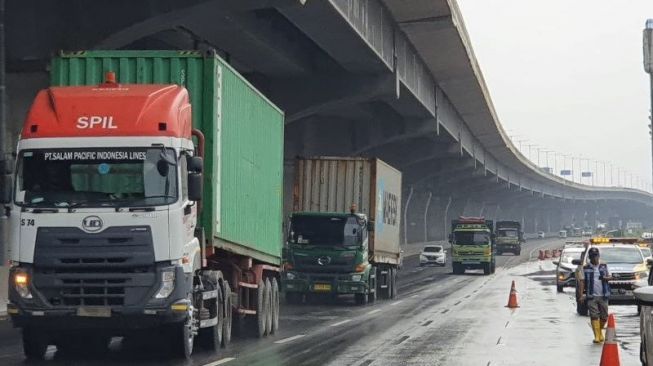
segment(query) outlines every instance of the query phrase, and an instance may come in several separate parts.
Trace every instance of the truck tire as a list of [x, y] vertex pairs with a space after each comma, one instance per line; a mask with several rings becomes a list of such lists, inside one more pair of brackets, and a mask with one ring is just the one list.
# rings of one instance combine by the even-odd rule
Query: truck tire
[[269, 299], [267, 298], [267, 294], [265, 282], [262, 279], [258, 284], [258, 288], [256, 292], [257, 298], [257, 303], [255, 319], [255, 333], [256, 337], [261, 338], [266, 334], [266, 330], [268, 310], [268, 305]]
[[170, 334], [169, 338], [172, 342], [172, 346], [171, 348], [176, 356], [190, 361], [194, 346], [194, 336], [191, 328], [194, 321], [193, 316], [189, 316], [183, 323], [175, 324], [171, 326], [169, 330]]
[[47, 351], [48, 343], [47, 336], [40, 331], [35, 329], [29, 328], [23, 328], [22, 333], [22, 338], [23, 348], [24, 354], [28, 361], [37, 361], [44, 360], [46, 349]]
[[217, 317], [217, 322], [214, 326], [206, 328], [199, 329], [198, 339], [203, 347], [213, 352], [217, 352], [222, 346], [222, 336], [224, 324], [224, 308], [223, 304], [224, 298], [221, 289], [216, 281], [217, 298], [213, 302], [209, 310], [212, 317]]
[[268, 335], [272, 333], [273, 312], [273, 308], [272, 301], [273, 303], [272, 290], [272, 286], [268, 277], [265, 280], [267, 304], [266, 305], [266, 324], [265, 335]]
[[484, 275], [489, 275], [491, 271], [491, 264], [489, 263], [483, 263], [483, 271]]
[[376, 267], [372, 267], [371, 270], [370, 274], [370, 278], [368, 288], [369, 288], [368, 301], [369, 303], [373, 303], [376, 301], [377, 297], [377, 274]]
[[224, 310], [225, 318], [223, 323], [222, 336], [222, 346], [225, 347], [230, 343], [232, 334], [233, 313], [232, 302], [232, 295], [229, 283], [227, 281], [223, 281], [224, 300]]
[[520, 256], [521, 254], [521, 249], [517, 249], [515, 252], [516, 257], [517, 256]]
[[462, 274], [464, 273], [464, 269], [462, 268], [461, 264], [457, 262], [453, 262], [452, 265], [452, 270], [454, 275]]
[[271, 315], [272, 321], [271, 330], [268, 332], [271, 334], [275, 334], [279, 327], [280, 298], [279, 288], [277, 280], [274, 276], [271, 281], [272, 291], [272, 311]]
[[564, 286], [560, 285], [556, 285], [557, 292], [560, 293], [564, 292]]
[[493, 260], [490, 265], [490, 273], [493, 274], [495, 273], [496, 269], [496, 262]]

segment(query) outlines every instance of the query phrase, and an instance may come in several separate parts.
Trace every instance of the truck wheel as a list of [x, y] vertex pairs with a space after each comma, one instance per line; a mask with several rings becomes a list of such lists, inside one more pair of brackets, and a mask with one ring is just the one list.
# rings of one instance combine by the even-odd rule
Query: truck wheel
[[255, 330], [255, 334], [258, 338], [262, 338], [266, 334], [266, 330], [268, 310], [268, 306], [269, 300], [267, 294], [265, 282], [261, 280], [258, 284], [257, 295], [257, 301]]
[[495, 261], [492, 261], [490, 265], [490, 273], [493, 274], [495, 273], [496, 269], [496, 265]]
[[489, 275], [490, 273], [490, 263], [483, 263], [483, 271], [484, 275]]
[[521, 254], [521, 249], [518, 249], [515, 253], [515, 255], [520, 256]]
[[373, 303], [376, 301], [377, 297], [377, 289], [376, 282], [377, 284], [376, 271], [376, 267], [372, 267], [370, 275], [370, 279], [368, 287], [369, 288], [368, 301], [369, 303]]
[[40, 331], [30, 328], [23, 328], [22, 333], [22, 337], [23, 349], [25, 357], [30, 361], [35, 361], [44, 360], [45, 355], [48, 345], [48, 341], [46, 335]]
[[273, 277], [271, 281], [272, 291], [272, 310], [271, 314], [272, 322], [270, 333], [275, 334], [279, 327], [280, 298], [279, 289], [277, 279]]
[[454, 262], [452, 264], [453, 274], [459, 275], [457, 274], [462, 274], [464, 273], [464, 269], [462, 267], [460, 263]]
[[559, 293], [565, 292], [564, 291], [564, 286], [560, 285], [556, 285], [557, 291]]
[[222, 335], [224, 324], [224, 309], [223, 302], [224, 300], [221, 288], [220, 288], [218, 283], [216, 282], [217, 297], [209, 310], [211, 317], [217, 317], [217, 322], [213, 327], [204, 328], [199, 330], [199, 340], [203, 347], [213, 352], [217, 352], [222, 344]]
[[225, 347], [229, 344], [231, 340], [232, 330], [233, 314], [232, 303], [232, 299], [230, 287], [229, 283], [227, 281], [223, 281], [224, 290], [224, 316], [225, 316], [223, 324], [222, 333], [222, 346]]
[[273, 311], [273, 306], [272, 287], [269, 278], [266, 278], [265, 281], [266, 291], [265, 293], [267, 301], [266, 302], [266, 323], [265, 335], [268, 335], [272, 333]]

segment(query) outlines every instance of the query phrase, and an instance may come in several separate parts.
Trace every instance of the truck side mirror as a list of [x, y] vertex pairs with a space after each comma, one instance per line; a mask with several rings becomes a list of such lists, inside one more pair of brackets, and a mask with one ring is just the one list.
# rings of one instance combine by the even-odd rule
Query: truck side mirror
[[203, 171], [203, 158], [196, 156], [189, 156], [187, 162], [188, 170], [189, 172], [198, 173], [202, 173]]
[[203, 196], [203, 175], [200, 173], [188, 173], [188, 196], [189, 200], [194, 201], [201, 201]]

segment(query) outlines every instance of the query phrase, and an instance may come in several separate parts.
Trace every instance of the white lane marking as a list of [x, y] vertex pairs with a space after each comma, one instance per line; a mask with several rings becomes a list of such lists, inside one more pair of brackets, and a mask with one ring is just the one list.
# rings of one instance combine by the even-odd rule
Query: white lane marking
[[382, 309], [376, 309], [371, 311], [370, 311], [366, 314], [369, 315], [382, 311], [380, 310]]
[[236, 359], [232, 357], [228, 357], [203, 365], [206, 366], [215, 366], [219, 365], [224, 364], [233, 360], [235, 360]]
[[389, 304], [392, 306], [398, 305], [399, 304], [403, 302], [403, 300], [398, 300], [400, 301], [397, 301], [393, 303]]
[[305, 336], [304, 334], [300, 334], [298, 335], [297, 335], [283, 339], [273, 342], [276, 344], [283, 344], [301, 338]]
[[349, 322], [353, 319], [347, 319], [330, 325], [331, 327], [335, 327]]
[[410, 298], [414, 298], [419, 297], [419, 294], [415, 294], [415, 295], [410, 296]]

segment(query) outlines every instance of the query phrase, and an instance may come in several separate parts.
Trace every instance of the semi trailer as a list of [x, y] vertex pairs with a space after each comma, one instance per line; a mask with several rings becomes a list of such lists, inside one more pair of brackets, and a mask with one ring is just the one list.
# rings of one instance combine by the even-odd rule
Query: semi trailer
[[59, 348], [94, 346], [106, 347], [110, 336], [159, 338], [163, 349], [172, 349], [178, 355], [189, 359], [196, 340], [214, 351], [230, 342], [233, 319], [258, 336], [274, 333], [279, 327], [279, 291], [282, 226], [283, 113], [214, 52], [180, 51], [84, 51], [59, 54], [51, 64], [51, 87], [38, 92], [26, 118], [17, 149], [13, 195], [8, 200], [11, 235], [11, 261], [8, 311], [15, 326], [21, 328], [25, 355], [32, 359], [42, 358], [48, 345], [55, 344]]
[[300, 303], [306, 294], [320, 294], [336, 297], [340, 295], [353, 294], [356, 303], [360, 305], [375, 301], [378, 297], [393, 298], [397, 295], [396, 277], [398, 268], [401, 262], [400, 237], [401, 172], [378, 159], [339, 157], [298, 158], [293, 193], [293, 212], [290, 217], [284, 260], [283, 286], [286, 298], [291, 303]]

